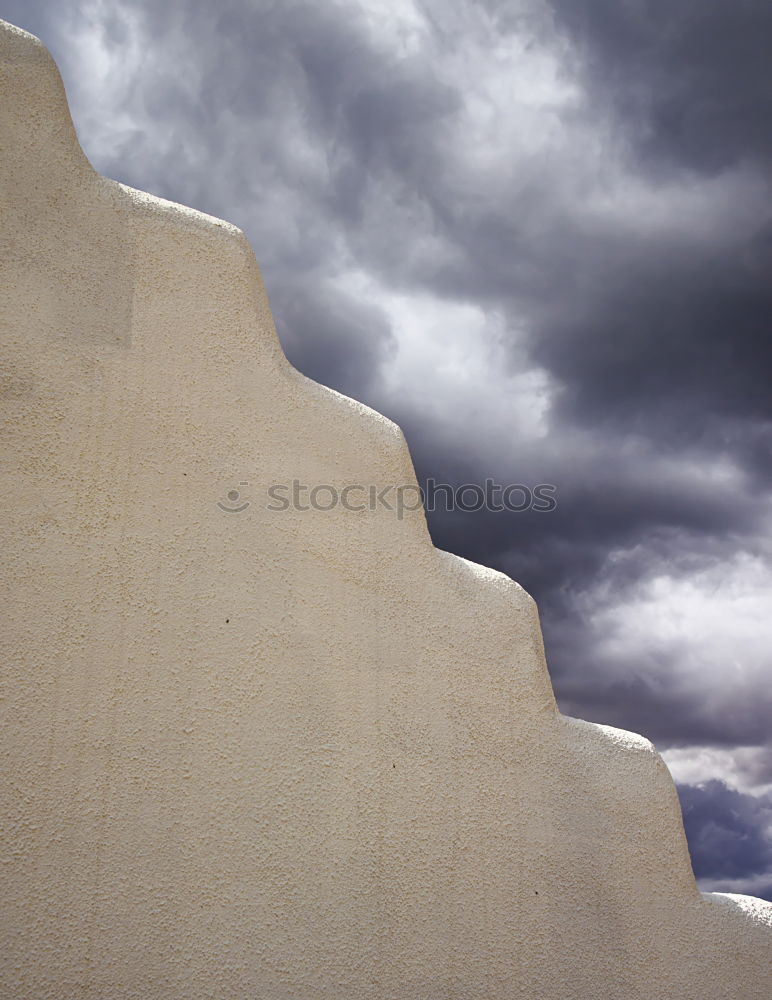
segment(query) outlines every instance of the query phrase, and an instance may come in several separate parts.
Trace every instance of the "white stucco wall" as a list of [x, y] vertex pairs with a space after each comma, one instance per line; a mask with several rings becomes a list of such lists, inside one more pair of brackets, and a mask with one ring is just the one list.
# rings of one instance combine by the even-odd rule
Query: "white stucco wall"
[[[510, 579], [432, 548], [423, 514], [267, 511], [265, 489], [272, 482], [392, 484], [416, 481], [402, 433], [384, 417], [302, 377], [282, 356], [252, 249], [234, 226], [131, 190], [95, 174], [77, 144], [57, 70], [38, 40], [0, 22], [0, 317], [2, 336], [4, 626], [2, 942], [0, 996], [22, 1000], [232, 1000], [425, 1000], [768, 999], [772, 992], [772, 905], [748, 897], [700, 895], [693, 880], [674, 784], [656, 751], [641, 737], [561, 717], [553, 699], [534, 602]], [[221, 512], [215, 503], [243, 479], [251, 507], [236, 516]]]

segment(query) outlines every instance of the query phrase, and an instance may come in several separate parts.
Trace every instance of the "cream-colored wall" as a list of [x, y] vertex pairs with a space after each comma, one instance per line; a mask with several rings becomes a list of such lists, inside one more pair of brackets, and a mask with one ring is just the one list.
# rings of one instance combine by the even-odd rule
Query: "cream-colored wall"
[[[565, 718], [555, 709], [534, 602], [516, 583], [432, 547], [423, 514], [268, 511], [265, 490], [271, 482], [391, 484], [416, 482], [402, 432], [382, 416], [300, 376], [282, 355], [252, 250], [242, 233], [226, 223], [123, 187], [94, 173], [77, 144], [57, 70], [38, 40], [3, 23], [0, 32], [0, 198], [4, 535], [3, 876], [1, 997], [22, 1000], [205, 1000], [425, 1000], [768, 999], [772, 992], [772, 906], [746, 896], [701, 896], [694, 883], [673, 782], [652, 745], [638, 736]], [[221, 512], [215, 502], [242, 479], [251, 507], [236, 516]]]

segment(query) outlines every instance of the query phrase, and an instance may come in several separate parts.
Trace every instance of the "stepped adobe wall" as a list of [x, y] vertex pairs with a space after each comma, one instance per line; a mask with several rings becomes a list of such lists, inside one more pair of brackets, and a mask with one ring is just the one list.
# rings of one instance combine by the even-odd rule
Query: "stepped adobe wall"
[[[242, 232], [228, 224], [99, 177], [78, 146], [57, 68], [37, 39], [2, 22], [0, 26], [0, 316], [2, 348], [4, 621], [2, 950], [0, 996], [20, 1000], [517, 1000], [767, 1000], [772, 993], [772, 905], [749, 897], [699, 894], [693, 877], [675, 789], [663, 761], [643, 737], [563, 717], [555, 706], [534, 602], [514, 581], [432, 547], [423, 512], [268, 510], [264, 490], [269, 483], [415, 484], [410, 456], [399, 428], [378, 414], [299, 375], [280, 350], [254, 255]], [[216, 502], [245, 480], [243, 513], [225, 513]]]

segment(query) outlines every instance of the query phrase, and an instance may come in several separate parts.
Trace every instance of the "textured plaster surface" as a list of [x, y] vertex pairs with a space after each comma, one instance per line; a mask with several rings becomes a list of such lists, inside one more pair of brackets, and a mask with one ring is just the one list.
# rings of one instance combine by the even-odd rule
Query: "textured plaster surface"
[[423, 513], [269, 512], [260, 501], [233, 517], [214, 504], [236, 481], [379, 484], [415, 482], [401, 430], [380, 415], [300, 376], [282, 355], [253, 253], [240, 230], [97, 176], [78, 146], [57, 69], [38, 40], [0, 22], [0, 316], [2, 336], [4, 627], [2, 726], [2, 932], [0, 996], [22, 1000], [253, 1000], [460, 1000], [640, 998], [769, 1000], [772, 995], [772, 906], [748, 897], [699, 894], [693, 878], [674, 785], [660, 757], [642, 737], [560, 716], [549, 684], [535, 602], [511, 579], [432, 548]]

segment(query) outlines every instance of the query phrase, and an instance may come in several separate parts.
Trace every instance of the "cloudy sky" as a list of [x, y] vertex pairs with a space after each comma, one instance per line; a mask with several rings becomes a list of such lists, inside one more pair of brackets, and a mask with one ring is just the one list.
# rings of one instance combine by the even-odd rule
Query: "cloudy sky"
[[0, 15], [42, 37], [61, 67], [83, 147], [99, 171], [123, 182], [227, 219], [246, 231], [261, 264], [285, 351], [301, 371], [388, 414], [404, 428], [420, 478], [460, 483], [555, 484], [558, 504], [552, 513], [434, 513], [429, 523], [437, 545], [507, 572], [540, 602], [550, 669], [563, 711], [644, 733], [662, 750], [679, 785], [696, 873], [703, 888], [750, 892], [772, 899], [772, 394], [772, 62], [772, 5], [766, 0], [233, 0], [0, 0]]

